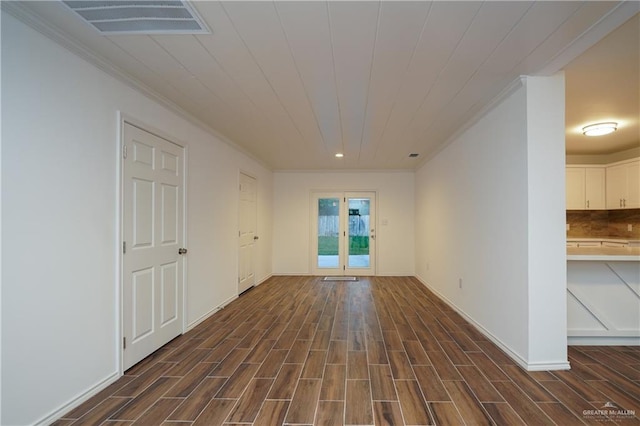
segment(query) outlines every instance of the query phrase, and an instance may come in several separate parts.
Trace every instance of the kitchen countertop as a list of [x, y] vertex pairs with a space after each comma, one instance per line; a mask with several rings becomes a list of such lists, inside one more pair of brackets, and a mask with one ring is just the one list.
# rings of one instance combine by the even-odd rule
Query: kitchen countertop
[[606, 261], [640, 261], [640, 247], [567, 247], [567, 260]]

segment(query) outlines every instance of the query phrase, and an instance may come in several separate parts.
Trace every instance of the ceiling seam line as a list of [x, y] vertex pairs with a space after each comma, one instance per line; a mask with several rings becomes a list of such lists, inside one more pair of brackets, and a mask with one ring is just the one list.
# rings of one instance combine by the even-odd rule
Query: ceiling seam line
[[[442, 115], [442, 111], [454, 101], [474, 77], [478, 74], [480, 69], [487, 63], [494, 53], [495, 53], [523, 19], [531, 9], [535, 3], [533, 1], [531, 4], [517, 21], [502, 38], [483, 61], [479, 65], [476, 69], [467, 79], [450, 99], [445, 105], [444, 105], [433, 115], [434, 119], [424, 127], [424, 132], [431, 128], [436, 121], [435, 117]], [[471, 107], [467, 109], [464, 113], [468, 112], [471, 108], [475, 106], [475, 102]]]
[[380, 30], [380, 25], [382, 2], [378, 0], [378, 7], [376, 23], [376, 28], [372, 50], [371, 62], [369, 69], [369, 75], [365, 103], [365, 108], [362, 121], [360, 141], [358, 148], [357, 160], [360, 160], [360, 156], [362, 151], [362, 146], [364, 138], [364, 133], [365, 125], [367, 121], [367, 115], [369, 108], [369, 101], [371, 89], [371, 84], [376, 55], [376, 51], [378, 39], [378, 35]]
[[269, 129], [271, 129], [271, 135], [278, 134], [273, 128], [271, 124], [271, 121], [265, 112], [261, 107], [257, 105], [255, 101], [243, 88], [233, 76], [226, 68], [220, 60], [209, 49], [204, 43], [200, 40], [199, 35], [194, 35], [194, 38], [207, 53], [218, 65], [225, 75], [237, 86], [239, 91], [244, 95], [253, 106], [257, 112], [265, 121]]
[[[313, 115], [315, 123], [324, 146], [325, 146], [325, 151], [329, 154], [326, 144], [325, 138], [321, 129], [317, 115], [310, 98], [308, 91], [301, 73], [290, 43], [289, 38], [283, 24], [282, 19], [278, 10], [276, 3], [273, 4], [273, 5], [282, 31], [297, 74], [302, 86], [308, 103]], [[313, 142], [311, 141], [313, 148]]]
[[342, 116], [342, 110], [340, 104], [340, 98], [338, 92], [337, 73], [336, 68], [335, 53], [333, 33], [333, 28], [331, 24], [331, 14], [328, 0], [325, 2], [327, 9], [327, 19], [329, 27], [330, 41], [331, 47], [332, 61], [334, 81], [336, 100], [338, 107], [339, 119], [341, 134], [341, 139], [340, 143], [341, 147], [341, 153], [344, 153], [345, 149], [344, 140], [344, 126]]
[[[382, 131], [380, 136], [376, 142], [375, 145], [373, 158], [375, 159], [378, 154], [380, 144], [384, 137], [386, 133], [390, 119], [394, 112], [398, 101], [398, 97], [403, 87], [403, 83], [401, 83], [398, 88], [394, 97], [393, 103], [386, 120]], [[417, 48], [424, 34], [431, 12], [433, 6], [433, 2], [430, 2], [428, 11], [427, 12], [420, 32], [417, 38], [412, 51], [411, 57], [403, 74], [405, 78], [407, 74], [413, 63], [416, 54]], [[404, 79], [403, 77], [403, 81], [407, 81]]]
[[[265, 73], [263, 69], [260, 65], [253, 53], [240, 33], [235, 24], [226, 10], [223, 3], [220, 3], [221, 6], [228, 18], [237, 35], [244, 45], [247, 51], [262, 74], [272, 91], [274, 95], [289, 118], [289, 119], [301, 138], [304, 139], [305, 137], [297, 126], [295, 121], [286, 107], [279, 96], [272, 83]], [[289, 146], [290, 149], [296, 149], [293, 147], [289, 144], [289, 140], [284, 143]]]

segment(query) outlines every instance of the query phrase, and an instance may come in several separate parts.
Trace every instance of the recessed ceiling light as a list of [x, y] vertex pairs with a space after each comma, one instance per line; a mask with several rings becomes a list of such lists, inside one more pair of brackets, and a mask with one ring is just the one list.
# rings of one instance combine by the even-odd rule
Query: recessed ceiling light
[[605, 135], [613, 132], [617, 130], [617, 122], [605, 122], [603, 123], [598, 123], [586, 126], [582, 130], [584, 135], [589, 136], [596, 136]]
[[342, 153], [337, 153], [336, 152], [335, 157], [340, 158], [344, 157], [344, 154]]

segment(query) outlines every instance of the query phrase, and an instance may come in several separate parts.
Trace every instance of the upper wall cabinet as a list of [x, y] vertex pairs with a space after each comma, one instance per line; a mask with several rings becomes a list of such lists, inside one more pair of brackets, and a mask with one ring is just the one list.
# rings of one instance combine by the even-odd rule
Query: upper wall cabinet
[[566, 166], [566, 210], [594, 210], [605, 209], [605, 167], [584, 167]]
[[640, 159], [615, 165], [606, 168], [606, 209], [640, 208]]

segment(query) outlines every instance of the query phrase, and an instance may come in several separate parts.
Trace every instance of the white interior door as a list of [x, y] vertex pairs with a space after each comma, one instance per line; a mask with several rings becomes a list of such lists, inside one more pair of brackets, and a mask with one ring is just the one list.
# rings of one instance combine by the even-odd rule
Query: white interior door
[[376, 266], [375, 199], [375, 192], [334, 192], [330, 193], [313, 193], [312, 198], [312, 229], [311, 233], [312, 249], [312, 274], [317, 275], [375, 275]]
[[238, 293], [241, 293], [255, 285], [255, 250], [258, 239], [257, 230], [257, 207], [256, 203], [257, 191], [257, 179], [240, 172], [239, 201], [239, 260], [238, 283]]
[[130, 367], [175, 337], [182, 333], [183, 313], [183, 255], [187, 251], [182, 247], [184, 226], [183, 201], [184, 152], [182, 147], [125, 122], [124, 128], [123, 169], [123, 323], [124, 349], [123, 354], [124, 370]]

